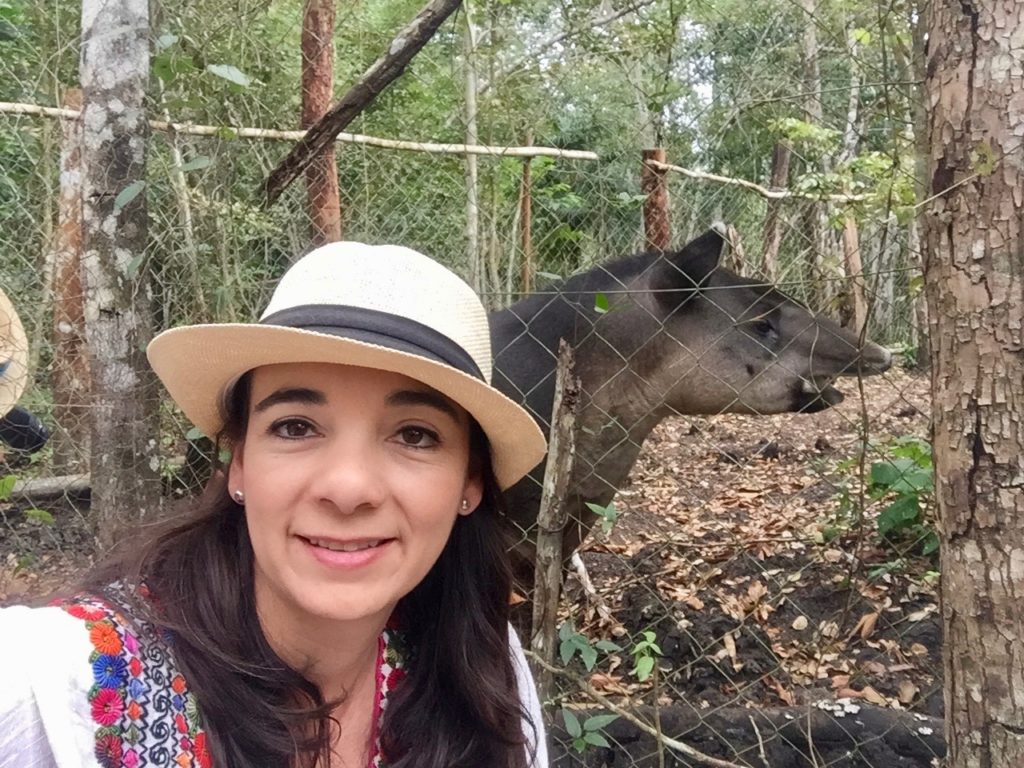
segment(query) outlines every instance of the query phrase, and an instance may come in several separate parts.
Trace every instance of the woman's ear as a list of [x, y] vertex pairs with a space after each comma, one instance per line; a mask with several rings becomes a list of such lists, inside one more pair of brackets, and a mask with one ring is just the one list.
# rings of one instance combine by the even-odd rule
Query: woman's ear
[[483, 493], [483, 482], [479, 472], [472, 472], [468, 478], [464, 487], [462, 498], [465, 503], [459, 508], [459, 514], [464, 515], [471, 514], [479, 505], [482, 499]]
[[232, 446], [230, 460], [227, 473], [227, 481], [228, 493], [234, 497], [235, 491], [241, 491], [244, 495], [243, 465], [242, 467], [244, 448], [244, 443], [239, 443]]

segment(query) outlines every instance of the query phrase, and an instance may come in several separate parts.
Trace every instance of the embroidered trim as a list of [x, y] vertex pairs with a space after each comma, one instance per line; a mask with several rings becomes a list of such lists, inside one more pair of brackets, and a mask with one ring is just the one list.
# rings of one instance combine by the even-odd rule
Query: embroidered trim
[[[96, 725], [94, 754], [102, 768], [141, 768], [173, 766], [180, 768], [213, 768], [198, 705], [184, 678], [174, 666], [168, 638], [146, 623], [139, 622], [138, 633], [121, 612], [105, 601], [90, 596], [55, 603], [72, 616], [84, 621], [93, 649], [89, 657], [94, 683], [88, 694], [92, 718]], [[380, 744], [380, 727], [388, 702], [388, 696], [406, 676], [407, 650], [401, 632], [390, 628], [383, 632], [378, 642], [377, 687], [374, 706], [376, 714], [370, 741], [371, 751], [368, 768], [388, 768]]]
[[57, 604], [69, 614], [84, 621], [94, 649], [89, 657], [94, 683], [88, 694], [92, 718], [96, 725], [95, 757], [103, 768], [146, 768], [150, 766], [177, 766], [181, 768], [213, 768], [197, 703], [184, 678], [175, 668], [166, 641], [147, 625], [140, 625], [141, 637], [121, 613], [104, 601], [94, 598], [79, 597]]

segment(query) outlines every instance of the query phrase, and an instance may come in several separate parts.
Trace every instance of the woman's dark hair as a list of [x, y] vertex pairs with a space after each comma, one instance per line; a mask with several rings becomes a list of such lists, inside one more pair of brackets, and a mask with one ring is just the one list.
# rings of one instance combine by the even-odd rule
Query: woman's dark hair
[[[317, 687], [283, 662], [266, 641], [257, 615], [253, 585], [254, 558], [243, 509], [229, 498], [224, 471], [217, 471], [188, 516], [145, 533], [88, 576], [84, 588], [101, 595], [110, 583], [145, 584], [152, 601], [132, 598], [133, 606], [149, 620], [173, 632], [174, 659], [198, 701], [215, 765], [227, 768], [310, 768], [330, 765], [333, 702], [326, 702]], [[390, 768], [527, 768], [528, 758], [522, 723], [530, 717], [521, 706], [508, 641], [508, 602], [511, 591], [502, 498], [492, 471], [487, 437], [473, 423], [471, 460], [483, 479], [484, 497], [471, 515], [459, 516], [443, 552], [423, 582], [397, 604], [396, 618], [411, 653], [406, 676], [389, 697], [380, 735], [382, 751]], [[250, 378], [247, 374], [236, 384], [219, 441], [236, 446], [244, 435], [248, 417]]]

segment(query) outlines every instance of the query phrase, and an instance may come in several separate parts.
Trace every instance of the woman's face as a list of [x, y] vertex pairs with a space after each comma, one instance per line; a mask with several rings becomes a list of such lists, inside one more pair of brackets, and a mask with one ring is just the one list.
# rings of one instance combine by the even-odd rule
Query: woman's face
[[261, 611], [283, 612], [300, 621], [305, 616], [331, 620], [387, 619], [396, 603], [423, 579], [439, 557], [458, 514], [471, 512], [479, 503], [483, 492], [479, 478], [470, 473], [470, 419], [464, 410], [429, 387], [400, 374], [333, 364], [284, 364], [257, 368], [252, 375], [248, 423], [243, 442], [236, 447], [229, 471], [229, 492], [243, 491], [247, 524], [254, 552], [257, 604]]

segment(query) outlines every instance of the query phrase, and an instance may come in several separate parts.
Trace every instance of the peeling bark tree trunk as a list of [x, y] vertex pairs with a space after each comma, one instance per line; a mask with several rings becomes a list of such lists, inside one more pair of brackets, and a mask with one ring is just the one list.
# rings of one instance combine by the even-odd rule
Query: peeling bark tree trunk
[[[82, 213], [81, 120], [62, 120], [62, 137], [57, 235], [53, 253], [53, 359], [51, 377], [54, 405], [53, 417], [56, 427], [51, 441], [54, 472], [61, 474], [80, 473], [88, 468], [90, 436], [88, 414], [90, 391], [89, 363], [86, 337], [81, 273]], [[67, 109], [82, 110], [82, 92], [78, 89], [68, 89], [62, 104]]]
[[149, 74], [149, 9], [147, 0], [84, 0], [82, 7], [81, 78], [84, 98], [82, 117], [83, 219], [83, 280], [85, 291], [85, 314], [93, 390], [91, 471], [93, 522], [101, 545], [108, 546], [118, 539], [119, 529], [157, 511], [159, 497], [156, 383], [143, 352], [151, 336], [149, 273], [144, 257], [147, 243], [147, 215], [144, 184], [148, 126], [144, 109], [144, 96]]
[[843, 312], [846, 316], [842, 318], [842, 324], [856, 333], [863, 333], [867, 319], [867, 303], [860, 247], [860, 239], [857, 223], [853, 215], [848, 213], [845, 217], [842, 238], [844, 254], [844, 262], [848, 280]]
[[1024, 124], [1024, 79], [1019, 54], [1024, 42], [1024, 3], [967, 1], [931, 3], [927, 90], [930, 143], [928, 173], [934, 200], [923, 213], [924, 261], [931, 341], [936, 491], [940, 524], [947, 732], [951, 768], [1016, 768], [1024, 764], [1024, 493], [1024, 303], [1021, 298], [1024, 275], [1024, 165], [1019, 128]]
[[[333, 85], [335, 9], [334, 0], [307, 0], [304, 12], [301, 41], [302, 59], [302, 104], [301, 127], [307, 129], [316, 124], [332, 106]], [[341, 212], [335, 148], [332, 144], [324, 148], [311, 162], [305, 171], [311, 244], [315, 246], [340, 240], [342, 236]]]

